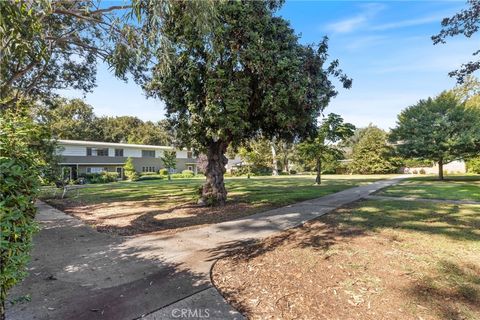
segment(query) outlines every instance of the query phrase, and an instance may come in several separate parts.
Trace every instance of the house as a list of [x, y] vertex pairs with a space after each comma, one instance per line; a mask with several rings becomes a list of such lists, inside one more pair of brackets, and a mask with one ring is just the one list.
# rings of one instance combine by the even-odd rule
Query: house
[[88, 141], [68, 140], [57, 140], [58, 146], [56, 154], [60, 157], [59, 162], [64, 169], [64, 173], [71, 179], [77, 179], [79, 175], [91, 173], [110, 172], [117, 172], [120, 179], [124, 177], [123, 167], [129, 156], [132, 160], [136, 171], [140, 173], [151, 172], [156, 172], [164, 167], [161, 158], [165, 151], [176, 151], [176, 171], [180, 172], [187, 169], [197, 173], [196, 159], [191, 151], [185, 150], [179, 150], [169, 146], [160, 146], [118, 143]]

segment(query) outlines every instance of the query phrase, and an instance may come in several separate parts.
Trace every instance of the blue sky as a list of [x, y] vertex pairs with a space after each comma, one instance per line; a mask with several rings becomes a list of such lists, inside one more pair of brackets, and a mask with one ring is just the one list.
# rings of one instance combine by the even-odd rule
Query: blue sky
[[[340, 60], [341, 67], [353, 80], [353, 87], [349, 90], [339, 88], [339, 94], [330, 104], [325, 113], [335, 112], [342, 115], [346, 120], [360, 127], [372, 123], [386, 129], [394, 127], [397, 114], [404, 108], [415, 103], [420, 99], [436, 95], [443, 90], [452, 88], [456, 82], [446, 74], [464, 62], [471, 60], [471, 53], [478, 49], [479, 35], [469, 39], [459, 36], [451, 39], [444, 45], [433, 45], [430, 37], [439, 31], [442, 18], [452, 15], [466, 6], [464, 1], [394, 1], [378, 2], [354, 1], [287, 1], [278, 14], [290, 21], [296, 33], [301, 34], [301, 43], [318, 43], [325, 34], [330, 38], [329, 47], [330, 57]], [[160, 101], [145, 98], [141, 90], [133, 82], [125, 83], [113, 77], [105, 65], [100, 64], [97, 81], [98, 85], [94, 92], [86, 95], [86, 101], [93, 106], [97, 115], [133, 115], [145, 120], [155, 121], [164, 118], [164, 104]], [[70, 97], [79, 97], [79, 93], [71, 91], [63, 94]]]

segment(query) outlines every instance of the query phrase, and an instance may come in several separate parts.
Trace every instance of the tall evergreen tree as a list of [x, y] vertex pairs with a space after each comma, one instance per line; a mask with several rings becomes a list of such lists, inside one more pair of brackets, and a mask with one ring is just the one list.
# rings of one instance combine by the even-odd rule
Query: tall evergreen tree
[[353, 146], [352, 161], [350, 165], [350, 170], [355, 173], [362, 174], [374, 174], [393, 173], [400, 167], [392, 157], [393, 151], [392, 147], [388, 145], [387, 138], [387, 133], [383, 130], [370, 124], [363, 132], [358, 142]]

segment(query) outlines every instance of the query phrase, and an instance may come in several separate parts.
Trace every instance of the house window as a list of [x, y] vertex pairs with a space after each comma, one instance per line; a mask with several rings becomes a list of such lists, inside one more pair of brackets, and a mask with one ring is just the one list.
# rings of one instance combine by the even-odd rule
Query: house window
[[118, 157], [123, 157], [124, 155], [124, 149], [115, 149], [115, 156]]
[[108, 156], [108, 148], [87, 148], [87, 156]]
[[155, 150], [142, 150], [142, 157], [153, 158], [155, 157]]
[[193, 154], [192, 151], [187, 151], [187, 158], [193, 158]]
[[188, 170], [193, 171], [193, 166], [188, 166], [187, 168]]
[[153, 166], [144, 166], [146, 167], [142, 167], [142, 172], [156, 172], [155, 167]]
[[107, 168], [99, 167], [87, 167], [86, 170], [87, 173], [101, 173], [107, 170], [105, 169]]

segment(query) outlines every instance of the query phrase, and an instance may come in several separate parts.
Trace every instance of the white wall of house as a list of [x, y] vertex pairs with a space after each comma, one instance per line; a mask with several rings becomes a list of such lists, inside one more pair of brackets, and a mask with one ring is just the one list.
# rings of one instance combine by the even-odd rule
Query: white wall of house
[[177, 150], [176, 153], [176, 158], [183, 159], [187, 159], [187, 151], [185, 150]]
[[86, 156], [86, 147], [82, 146], [70, 145], [61, 145], [60, 148], [57, 149], [57, 154], [65, 156]]
[[[84, 144], [75, 141], [74, 145], [67, 142], [63, 142], [61, 141], [57, 150], [56, 154], [63, 156], [87, 156], [87, 148], [108, 148], [108, 157], [115, 157], [115, 149], [123, 149], [123, 157], [142, 158], [142, 150], [151, 150], [155, 151], [155, 158], [160, 158], [164, 156], [165, 148], [171, 148], [167, 147], [139, 146], [124, 146], [126, 145], [114, 146], [108, 145], [107, 143], [103, 144], [96, 142], [91, 143], [87, 142]], [[176, 152], [177, 158], [182, 159], [187, 159], [188, 154], [186, 150], [177, 150]]]
[[142, 154], [141, 149], [135, 148], [123, 148], [124, 152], [124, 157], [128, 157], [137, 158], [142, 157]]

